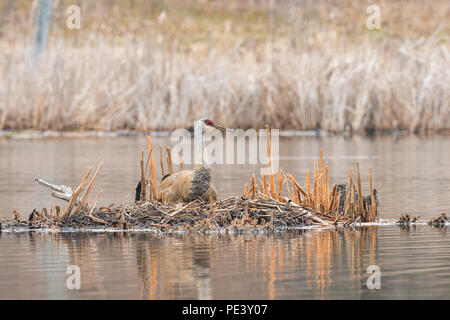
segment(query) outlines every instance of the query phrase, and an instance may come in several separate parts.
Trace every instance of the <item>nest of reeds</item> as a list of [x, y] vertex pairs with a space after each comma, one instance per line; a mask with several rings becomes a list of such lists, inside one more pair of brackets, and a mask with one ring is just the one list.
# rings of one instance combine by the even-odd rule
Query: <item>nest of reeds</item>
[[[73, 189], [62, 185], [55, 185], [40, 179], [36, 179], [40, 184], [52, 190], [54, 197], [68, 201], [64, 208], [57, 206], [39, 211], [35, 209], [24, 220], [16, 210], [12, 219], [3, 223], [3, 228], [14, 230], [53, 229], [57, 230], [70, 229], [115, 229], [120, 230], [153, 229], [163, 231], [177, 230], [210, 231], [235, 231], [260, 230], [271, 231], [296, 228], [315, 225], [328, 227], [335, 226], [351, 226], [358, 222], [375, 222], [378, 216], [377, 211], [378, 204], [376, 191], [373, 187], [373, 175], [370, 167], [370, 196], [362, 197], [361, 179], [358, 161], [356, 165], [356, 181], [351, 167], [348, 183], [329, 185], [329, 165], [323, 163], [323, 152], [321, 151], [319, 163], [314, 162], [314, 177], [312, 182], [307, 171], [305, 185], [301, 186], [290, 173], [284, 174], [281, 168], [277, 174], [270, 170], [270, 175], [258, 178], [253, 174], [249, 183], [245, 185], [243, 195], [232, 197], [213, 203], [208, 203], [198, 200], [189, 203], [171, 204], [164, 204], [160, 201], [157, 189], [154, 151], [151, 138], [146, 131], [147, 141], [147, 164], [145, 164], [145, 152], [141, 151], [140, 161], [141, 169], [140, 187], [135, 196], [140, 200], [135, 203], [125, 203], [120, 206], [95, 207], [102, 191], [90, 202], [89, 194], [103, 164], [101, 162], [91, 179], [92, 168], [87, 171], [78, 187]], [[174, 172], [170, 147], [166, 149], [167, 154], [165, 158], [162, 146], [159, 147], [162, 176], [166, 175], [164, 161], [170, 174]], [[272, 170], [270, 138], [268, 144], [269, 165]]]
[[145, 201], [134, 204], [127, 204], [120, 207], [109, 206], [96, 209], [90, 213], [86, 210], [65, 217], [60, 209], [48, 211], [44, 208], [42, 211], [34, 210], [27, 219], [22, 219], [16, 211], [14, 220], [3, 225], [6, 229], [96, 229], [101, 228], [127, 230], [132, 229], [157, 229], [163, 231], [180, 230], [205, 232], [206, 231], [222, 231], [239, 232], [249, 230], [261, 230], [270, 231], [314, 225], [332, 226], [331, 221], [323, 220], [321, 216], [306, 209], [291, 203], [282, 203], [273, 199], [261, 197], [254, 198], [232, 197], [210, 204], [196, 200], [187, 204], [169, 205]]

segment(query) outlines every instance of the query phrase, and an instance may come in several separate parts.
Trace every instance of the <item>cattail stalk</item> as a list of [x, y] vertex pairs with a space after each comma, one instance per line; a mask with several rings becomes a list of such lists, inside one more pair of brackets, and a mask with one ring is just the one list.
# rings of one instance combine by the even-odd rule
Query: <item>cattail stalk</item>
[[249, 195], [248, 183], [246, 183], [244, 187], [244, 195], [247, 199]]
[[153, 150], [152, 140], [150, 134], [149, 136], [146, 127], [145, 129], [146, 139], [147, 143], [149, 158], [150, 156], [149, 169], [149, 176], [150, 190], [148, 198], [150, 200], [155, 200], [158, 198], [156, 188], [156, 170], [154, 161]]
[[300, 200], [298, 196], [298, 193], [297, 193], [295, 184], [294, 184], [291, 179], [292, 184], [293, 196], [293, 201], [298, 204], [300, 204]]
[[254, 173], [251, 178], [251, 182], [252, 188], [251, 186], [252, 196], [255, 197], [257, 193], [257, 186], [255, 178], [255, 177]]
[[71, 198], [70, 196], [69, 202], [67, 206], [64, 210], [62, 214], [62, 217], [70, 217], [73, 208], [78, 200], [78, 196], [87, 185], [89, 176], [93, 168], [89, 168], [89, 169], [84, 176], [79, 185], [73, 192]]
[[311, 187], [310, 183], [309, 170], [307, 170], [306, 179], [307, 190], [308, 194], [308, 198], [307, 205], [310, 207], [312, 207], [312, 200]]
[[86, 204], [87, 206], [88, 204], [86, 202], [89, 194], [92, 188], [98, 174], [103, 164], [103, 160], [102, 160], [99, 165], [90, 182], [87, 189], [86, 190], [75, 212], [75, 214], [82, 210]]
[[366, 219], [365, 214], [363, 211], [363, 199], [362, 192], [361, 179], [360, 174], [359, 161], [356, 162], [357, 174], [358, 193], [359, 194], [358, 199], [358, 209], [362, 221]]
[[159, 146], [160, 154], [160, 159], [161, 175], [163, 176], [165, 175], [164, 160], [163, 149], [161, 145]]
[[375, 221], [376, 211], [376, 207], [374, 195], [373, 190], [374, 190], [373, 185], [373, 167], [370, 167], [369, 171], [370, 179], [370, 187], [371, 205], [371, 217], [370, 221], [373, 222]]
[[331, 202], [329, 206], [327, 207], [328, 209], [328, 211], [332, 211], [335, 204], [336, 198], [337, 188], [337, 184], [335, 184], [333, 188], [332, 194], [331, 197]]
[[141, 191], [140, 198], [141, 200], [145, 200], [146, 198], [146, 178], [145, 173], [144, 156], [144, 152], [145, 151], [141, 150], [140, 160], [141, 174]]
[[103, 190], [101, 190], [97, 195], [94, 200], [92, 204], [89, 208], [88, 213], [89, 216], [91, 216], [95, 207], [100, 196], [103, 192]]
[[168, 168], [168, 172], [169, 174], [173, 174], [174, 173], [172, 160], [171, 151], [170, 147], [166, 147], [167, 157], [166, 159]]
[[327, 161], [327, 164], [325, 168], [325, 207], [328, 208], [329, 206], [329, 171], [329, 165]]
[[272, 165], [271, 143], [270, 130], [270, 129], [269, 125], [266, 125], [267, 137], [267, 141], [268, 155], [270, 171], [270, 193], [272, 197], [275, 197], [276, 191], [275, 183], [274, 179], [274, 175]]
[[277, 176], [278, 190], [277, 189], [278, 200], [281, 200], [282, 196], [283, 188], [283, 171], [280, 167], [280, 169]]
[[262, 193], [266, 194], [264, 195], [269, 195], [269, 192], [267, 184], [266, 177], [264, 174], [262, 177], [262, 182], [261, 180], [262, 186]]

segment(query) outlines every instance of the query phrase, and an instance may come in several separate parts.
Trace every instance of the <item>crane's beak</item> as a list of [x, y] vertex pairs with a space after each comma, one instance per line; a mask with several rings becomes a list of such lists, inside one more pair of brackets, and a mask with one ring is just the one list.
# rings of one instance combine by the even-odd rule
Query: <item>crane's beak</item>
[[214, 124], [213, 127], [223, 133], [225, 133], [229, 130], [227, 128]]

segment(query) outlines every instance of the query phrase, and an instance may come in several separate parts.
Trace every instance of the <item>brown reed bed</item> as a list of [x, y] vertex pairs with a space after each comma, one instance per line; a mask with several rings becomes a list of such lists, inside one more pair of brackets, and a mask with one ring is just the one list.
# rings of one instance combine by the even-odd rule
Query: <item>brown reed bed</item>
[[[25, 219], [14, 210], [13, 219], [3, 223], [3, 228], [16, 230], [20, 229], [31, 230], [36, 229], [71, 230], [104, 228], [121, 230], [152, 229], [163, 231], [179, 230], [205, 232], [215, 231], [236, 232], [254, 230], [272, 231], [310, 226], [335, 227], [341, 226], [348, 227], [358, 222], [375, 222], [378, 216], [376, 194], [373, 184], [372, 169], [370, 169], [370, 186], [372, 191], [369, 197], [359, 197], [362, 193], [359, 163], [356, 164], [357, 191], [354, 183], [353, 170], [351, 168], [348, 184], [331, 185], [329, 180], [330, 172], [329, 164], [323, 162], [323, 150], [320, 155], [320, 161], [314, 163], [314, 179], [310, 180], [309, 170], [306, 175], [306, 182], [303, 186], [290, 174], [280, 169], [278, 173], [273, 173], [270, 139], [268, 143], [268, 152], [270, 175], [260, 177], [252, 176], [249, 183], [245, 184], [243, 194], [218, 201], [214, 203], [208, 203], [198, 200], [189, 203], [171, 204], [163, 204], [158, 193], [155, 163], [155, 150], [150, 137], [145, 129], [147, 136], [147, 150], [140, 153], [140, 186], [136, 190], [139, 201], [132, 203], [124, 203], [120, 206], [96, 207], [101, 191], [90, 201], [89, 194], [102, 166], [101, 161], [91, 178], [92, 168], [87, 171], [76, 188], [55, 185], [40, 179], [36, 179], [38, 183], [52, 190], [52, 196], [67, 201], [67, 205], [63, 208], [57, 206], [39, 211], [35, 209]], [[171, 150], [167, 147], [165, 156], [161, 145], [159, 151], [159, 162], [163, 176], [165, 172], [165, 162], [169, 173], [173, 173]], [[271, 129], [267, 126], [268, 134]]]
[[[199, 114], [206, 114], [229, 127], [251, 128], [259, 127], [268, 122], [281, 129], [311, 130], [319, 126], [324, 131], [341, 132], [347, 124], [355, 131], [374, 130], [404, 130], [408, 132], [436, 132], [450, 129], [449, 96], [449, 73], [441, 71], [450, 69], [446, 44], [432, 40], [424, 43], [406, 42], [388, 51], [380, 47], [350, 45], [331, 51], [324, 50], [299, 52], [283, 43], [275, 43], [271, 55], [263, 48], [238, 52], [231, 50], [218, 53], [213, 50], [199, 55], [182, 53], [174, 54], [148, 43], [127, 42], [127, 58], [123, 48], [110, 46], [100, 41], [78, 47], [67, 46], [63, 51], [52, 47], [48, 53], [48, 63], [37, 72], [26, 63], [26, 51], [19, 45], [4, 59], [7, 66], [0, 78], [0, 130], [51, 130], [78, 131], [101, 130], [105, 131], [126, 130], [139, 130], [145, 125], [154, 130], [168, 130], [191, 127]], [[58, 80], [63, 74], [66, 80], [62, 83]]]
[[[82, 1], [83, 27], [77, 31], [68, 31], [65, 25], [65, 9], [70, 1], [59, 1], [49, 45], [43, 64], [38, 67], [29, 63], [29, 35], [23, 31], [30, 28], [32, 18], [29, 0], [8, 1], [8, 7], [15, 7], [19, 14], [5, 13], [0, 20], [0, 62], [0, 130], [140, 130], [144, 124], [153, 130], [169, 130], [182, 127], [191, 127], [198, 114], [206, 114], [228, 127], [260, 127], [267, 122], [280, 129], [308, 130], [320, 126], [321, 130], [341, 131], [347, 123], [355, 130], [405, 130], [411, 132], [450, 130], [449, 93], [450, 75], [448, 9], [448, 1], [378, 1], [382, 11], [382, 30], [369, 30], [365, 27], [368, 3], [351, 1], [276, 1], [275, 14], [265, 6], [271, 1], [255, 1], [256, 9], [244, 1], [233, 1], [235, 9], [228, 9], [229, 1], [196, 1], [195, 8], [177, 10], [185, 2], [171, 1], [159, 6], [146, 1]], [[159, 24], [158, 19], [163, 10], [167, 15], [166, 21]], [[131, 12], [146, 12], [134, 17]]]

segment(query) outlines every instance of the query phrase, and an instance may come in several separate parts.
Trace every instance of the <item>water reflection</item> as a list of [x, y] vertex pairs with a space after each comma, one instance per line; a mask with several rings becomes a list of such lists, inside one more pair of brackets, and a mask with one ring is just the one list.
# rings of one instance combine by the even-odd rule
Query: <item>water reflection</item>
[[[450, 298], [450, 247], [446, 228], [438, 229], [427, 226], [404, 228], [389, 226], [385, 227], [365, 227], [360, 229], [318, 230], [305, 230], [273, 235], [161, 235], [145, 233], [52, 233], [0, 234], [1, 247], [0, 256], [0, 298], [89, 299], [309, 299]], [[81, 290], [68, 290], [65, 284], [68, 276], [65, 272], [68, 265], [79, 265], [82, 273]], [[368, 265], [380, 265], [382, 276], [382, 290], [369, 290], [366, 286]]]
[[[376, 249], [377, 228], [369, 227], [358, 230], [306, 230], [276, 235], [157, 235], [145, 233], [119, 233], [83, 234], [61, 233], [49, 234], [31, 233], [16, 235], [2, 233], [0, 240], [9, 248], [21, 248], [17, 254], [13, 249], [2, 250], [0, 257], [2, 268], [0, 275], [0, 298], [23, 298], [21, 289], [28, 290], [33, 297], [51, 298], [56, 296], [62, 298], [107, 298], [178, 299], [182, 298], [203, 299], [245, 299], [249, 298], [262, 299], [297, 298], [303, 297], [326, 298], [343, 295], [352, 298], [358, 298], [361, 294], [361, 283], [364, 279], [365, 268], [376, 261]], [[82, 273], [82, 291], [65, 289], [66, 269], [68, 265], [78, 265]], [[348, 292], [334, 292], [342, 283], [347, 288]], [[22, 269], [30, 266], [36, 270], [31, 274], [24, 273]], [[10, 288], [14, 282], [15, 289]], [[12, 297], [10, 289], [15, 293]]]

